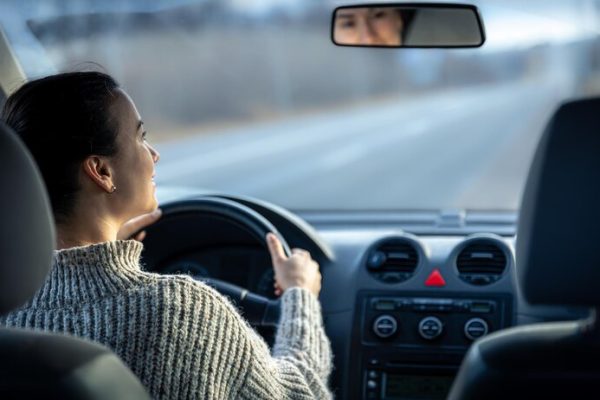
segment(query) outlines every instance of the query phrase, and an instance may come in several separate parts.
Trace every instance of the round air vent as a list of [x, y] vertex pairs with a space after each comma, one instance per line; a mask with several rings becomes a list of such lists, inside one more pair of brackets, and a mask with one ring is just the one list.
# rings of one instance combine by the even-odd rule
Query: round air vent
[[367, 258], [366, 266], [370, 274], [375, 278], [385, 283], [398, 283], [409, 279], [413, 274], [419, 262], [419, 254], [413, 243], [409, 240], [405, 238], [390, 238], [379, 242], [370, 251]]
[[507, 259], [506, 254], [501, 245], [493, 240], [487, 239], [484, 239], [471, 242], [462, 249], [458, 255], [456, 264], [459, 276], [464, 281], [474, 285], [487, 285], [496, 282], [502, 275], [507, 266]]

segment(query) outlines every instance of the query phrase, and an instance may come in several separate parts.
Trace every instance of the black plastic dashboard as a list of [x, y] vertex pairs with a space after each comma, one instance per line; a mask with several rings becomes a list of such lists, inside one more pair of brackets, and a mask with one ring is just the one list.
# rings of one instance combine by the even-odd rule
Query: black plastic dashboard
[[[323, 274], [323, 288], [321, 298], [334, 351], [342, 372], [336, 376], [340, 398], [360, 399], [411, 398], [411, 392], [392, 392], [391, 387], [405, 388], [419, 386], [421, 393], [431, 393], [431, 399], [444, 398], [461, 359], [472, 340], [465, 336], [466, 324], [477, 319], [485, 321], [487, 333], [517, 323], [517, 294], [513, 272], [514, 266], [512, 239], [488, 233], [474, 234], [467, 236], [416, 236], [397, 229], [361, 226], [351, 229], [338, 227], [319, 230], [320, 235], [334, 248], [336, 259]], [[469, 283], [461, 278], [456, 265], [460, 254], [472, 243], [495, 244], [505, 257], [506, 265], [497, 280], [483, 285]], [[397, 244], [406, 243], [415, 248], [419, 258], [410, 276], [399, 282], [387, 282], [375, 274], [369, 266], [373, 253], [390, 241]], [[480, 312], [475, 308], [461, 310], [463, 303], [470, 302], [469, 307], [476, 307], [479, 299], [484, 306], [492, 303], [493, 312]], [[435, 270], [443, 279], [443, 286], [426, 286]], [[434, 338], [425, 338], [420, 329], [435, 321]], [[383, 335], [375, 333], [379, 318], [388, 318], [388, 325], [383, 325]], [[380, 337], [388, 334], [392, 326], [395, 332], [389, 337]], [[335, 282], [335, 288], [328, 285], [328, 281]], [[489, 254], [479, 254], [484, 260]]]

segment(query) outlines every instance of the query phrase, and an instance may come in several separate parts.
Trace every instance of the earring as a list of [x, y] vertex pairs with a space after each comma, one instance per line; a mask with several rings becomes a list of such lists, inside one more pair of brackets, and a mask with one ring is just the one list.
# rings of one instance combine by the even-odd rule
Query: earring
[[111, 189], [111, 193], [110, 191], [111, 194], [115, 192], [117, 188], [115, 188], [117, 187], [113, 185]]

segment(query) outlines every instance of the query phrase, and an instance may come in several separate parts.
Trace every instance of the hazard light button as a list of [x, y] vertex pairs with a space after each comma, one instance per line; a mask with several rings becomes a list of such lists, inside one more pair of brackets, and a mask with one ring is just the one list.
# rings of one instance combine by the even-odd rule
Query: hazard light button
[[434, 287], [442, 287], [446, 285], [446, 283], [444, 279], [439, 270], [439, 269], [435, 268], [426, 280], [425, 282], [425, 286]]

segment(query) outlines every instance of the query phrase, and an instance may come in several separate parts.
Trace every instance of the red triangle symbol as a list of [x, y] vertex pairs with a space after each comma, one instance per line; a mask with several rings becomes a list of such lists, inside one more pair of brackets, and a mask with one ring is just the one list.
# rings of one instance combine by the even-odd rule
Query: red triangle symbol
[[439, 270], [438, 268], [434, 269], [425, 282], [426, 287], [427, 286], [442, 287], [446, 285], [446, 283], [444, 279]]

